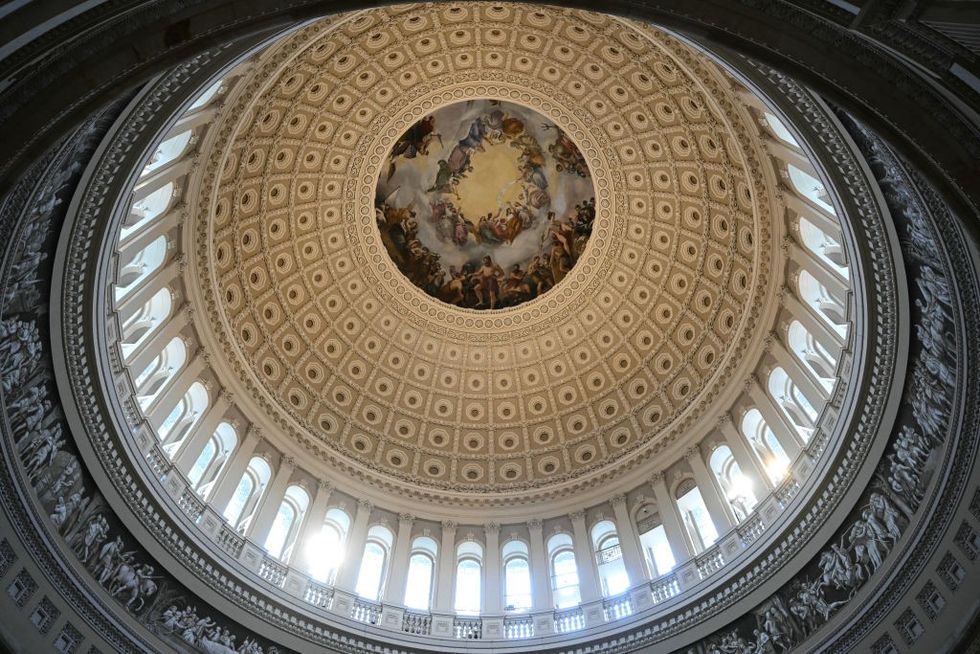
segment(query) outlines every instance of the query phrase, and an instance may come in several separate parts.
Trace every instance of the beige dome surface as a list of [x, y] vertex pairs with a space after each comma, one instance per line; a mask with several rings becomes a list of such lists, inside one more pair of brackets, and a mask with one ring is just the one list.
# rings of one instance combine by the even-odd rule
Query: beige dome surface
[[[774, 240], [772, 174], [752, 126], [720, 69], [671, 35], [600, 14], [540, 7], [467, 3], [457, 6], [407, 6], [342, 15], [295, 32], [258, 66], [248, 94], [231, 100], [207, 160], [193, 218], [194, 280], [238, 404], [265, 417], [265, 438], [290, 440], [343, 475], [421, 497], [516, 494], [526, 498], [578, 483], [595, 483], [644, 462], [691, 432], [695, 423], [717, 419], [717, 398], [744, 383], [746, 351], [765, 336], [757, 327], [771, 289]], [[592, 174], [596, 206], [593, 233], [574, 268], [550, 291], [518, 306], [495, 310], [458, 308], [429, 296], [400, 273], [381, 242], [375, 211], [375, 187], [394, 144], [407, 128], [439, 108], [469, 99], [494, 99], [529, 107], [556, 125], [578, 146]]]

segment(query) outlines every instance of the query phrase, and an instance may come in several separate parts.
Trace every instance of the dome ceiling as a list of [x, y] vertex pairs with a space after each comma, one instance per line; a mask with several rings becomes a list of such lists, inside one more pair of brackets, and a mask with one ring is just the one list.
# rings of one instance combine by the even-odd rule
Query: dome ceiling
[[[193, 278], [238, 403], [265, 417], [268, 438], [288, 439], [350, 476], [428, 493], [540, 491], [642, 462], [711, 416], [718, 395], [744, 381], [734, 374], [749, 345], [765, 336], [752, 328], [771, 293], [773, 243], [771, 171], [764, 171], [756, 134], [719, 69], [669, 35], [598, 14], [529, 6], [468, 3], [460, 6], [411, 6], [363, 12], [303, 29], [256, 72], [251, 95], [231, 100], [205, 170], [195, 220]], [[442, 282], [423, 280], [412, 267], [423, 250], [440, 252]], [[475, 129], [480, 133], [465, 152], [456, 151]], [[508, 281], [516, 263], [524, 281]]]

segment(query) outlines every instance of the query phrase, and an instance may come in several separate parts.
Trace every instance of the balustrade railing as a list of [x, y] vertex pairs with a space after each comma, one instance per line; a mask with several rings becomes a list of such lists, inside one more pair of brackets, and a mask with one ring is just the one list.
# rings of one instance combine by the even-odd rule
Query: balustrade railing
[[603, 600], [603, 605], [604, 617], [607, 622], [617, 620], [631, 615], [635, 612], [630, 595], [628, 593]]
[[331, 607], [334, 594], [333, 588], [311, 581], [307, 585], [304, 594], [304, 601], [318, 608], [327, 609]]
[[431, 635], [431, 615], [408, 612], [403, 615], [401, 632], [417, 635]]
[[382, 609], [381, 605], [358, 598], [356, 598], [351, 607], [350, 617], [357, 621], [373, 625], [377, 625], [380, 621]]
[[531, 616], [513, 616], [504, 618], [504, 637], [507, 639], [519, 639], [530, 638], [534, 636], [534, 623]]
[[596, 554], [597, 564], [599, 565], [618, 560], [622, 558], [622, 552], [619, 544], [615, 544], [598, 551]]
[[576, 607], [568, 610], [557, 611], [554, 616], [555, 631], [560, 634], [567, 633], [585, 628], [585, 621], [584, 612], [581, 607]]
[[204, 510], [205, 504], [193, 489], [187, 487], [182, 492], [177, 502], [179, 508], [192, 520], [196, 522], [200, 517]]
[[477, 617], [472, 618], [456, 616], [453, 621], [453, 631], [455, 638], [460, 639], [474, 640], [482, 638], [482, 619]]
[[223, 522], [218, 530], [215, 540], [221, 549], [236, 559], [240, 556], [243, 549], [245, 541], [243, 537], [239, 534], [227, 523]]
[[677, 595], [681, 592], [680, 583], [675, 573], [670, 573], [651, 582], [650, 586], [653, 597], [654, 604], [665, 601]]
[[280, 562], [266, 556], [262, 561], [259, 568], [259, 576], [263, 579], [276, 586], [281, 586], [287, 574], [287, 567]]
[[724, 565], [724, 557], [719, 547], [715, 546], [696, 558], [695, 561], [698, 572], [702, 580], [705, 579]]

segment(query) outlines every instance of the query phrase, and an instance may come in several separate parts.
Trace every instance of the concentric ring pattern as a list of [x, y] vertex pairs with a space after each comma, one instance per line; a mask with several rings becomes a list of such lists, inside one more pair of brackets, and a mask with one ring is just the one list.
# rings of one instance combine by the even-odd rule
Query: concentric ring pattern
[[[456, 6], [412, 6], [361, 12], [348, 20], [307, 28], [291, 36], [278, 63], [259, 72], [251, 95], [241, 96], [226, 114], [194, 219], [196, 267], [210, 327], [234, 368], [236, 398], [271, 416], [280, 437], [297, 439], [308, 452], [364, 479], [440, 491], [525, 492], [642, 461], [711, 412], [712, 400], [736, 380], [732, 373], [752, 340], [770, 279], [772, 196], [753, 138], [720, 72], [671, 36], [612, 18], [552, 8], [470, 3]], [[576, 143], [593, 176], [596, 218], [588, 247], [560, 285], [540, 297], [510, 308], [478, 311], [435, 301], [398, 271], [381, 242], [375, 211], [375, 187], [393, 145], [407, 128], [436, 109], [469, 99], [493, 99], [528, 107], [548, 118]]]

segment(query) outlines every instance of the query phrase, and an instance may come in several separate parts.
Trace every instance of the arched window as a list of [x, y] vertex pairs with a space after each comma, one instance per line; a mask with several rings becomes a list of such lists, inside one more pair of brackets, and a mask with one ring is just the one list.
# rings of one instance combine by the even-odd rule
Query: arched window
[[572, 539], [568, 534], [560, 533], [552, 536], [547, 543], [549, 558], [553, 597], [556, 608], [563, 608], [575, 606], [581, 603], [581, 599], [578, 574]]
[[257, 456], [251, 459], [231, 499], [223, 512], [224, 517], [239, 533], [243, 533], [247, 528], [257, 505], [271, 476], [271, 470], [266, 460]]
[[794, 146], [799, 147], [798, 143], [791, 133], [786, 127], [783, 122], [771, 113], [765, 112], [764, 117], [768, 125], [776, 137]]
[[800, 298], [813, 309], [814, 313], [840, 334], [846, 337], [847, 329], [847, 323], [844, 305], [844, 299], [835, 296], [808, 271], [802, 269], [798, 276], [798, 285]]
[[629, 589], [630, 583], [623, 560], [619, 539], [615, 524], [607, 520], [599, 522], [592, 527], [591, 534], [602, 591], [604, 596], [616, 595]]
[[480, 544], [473, 541], [464, 541], [457, 546], [457, 557], [454, 607], [457, 613], [479, 614], [482, 607], [482, 576], [483, 548]]
[[186, 111], [187, 114], [203, 108], [209, 104], [217, 96], [223, 85], [223, 80], [218, 80], [210, 86], [190, 105]]
[[792, 320], [786, 333], [789, 348], [804, 367], [808, 368], [828, 392], [833, 388], [836, 369], [836, 358], [814, 338], [798, 320]]
[[796, 191], [802, 196], [808, 199], [829, 213], [835, 215], [835, 211], [831, 203], [831, 200], [826, 188], [821, 181], [792, 164], [787, 165], [790, 182]]
[[380, 598], [388, 570], [389, 555], [393, 541], [393, 533], [385, 527], [380, 525], [375, 525], [369, 529], [366, 543], [361, 561], [359, 573], [356, 585], [356, 592], [359, 596], [376, 601]]
[[284, 561], [288, 561], [291, 555], [294, 544], [310, 501], [308, 493], [301, 487], [296, 484], [288, 487], [270, 529], [264, 545], [270, 555]]
[[313, 537], [310, 543], [304, 545], [306, 552], [307, 559], [310, 563], [310, 571], [313, 578], [319, 581], [332, 584], [337, 571], [344, 558], [346, 537], [349, 529], [351, 520], [349, 515], [341, 509], [332, 508], [327, 511], [320, 532]]
[[681, 482], [677, 487], [676, 494], [677, 505], [696, 552], [700, 552], [704, 550], [716, 541], [718, 536], [717, 531], [709, 515], [700, 491], [693, 480], [688, 479]]
[[510, 540], [502, 547], [502, 553], [504, 568], [504, 610], [529, 610], [532, 606], [532, 594], [528, 547], [524, 542], [517, 540]]
[[741, 428], [742, 433], [748, 441], [770, 479], [774, 483], [778, 483], [786, 476], [790, 463], [789, 458], [775, 434], [766, 423], [758, 409], [750, 409], [743, 418]]
[[143, 170], [142, 175], [146, 175], [156, 170], [177, 159], [187, 148], [191, 141], [192, 134], [192, 130], [186, 130], [178, 134], [174, 135], [161, 142]]
[[770, 374], [768, 384], [769, 393], [779, 408], [794, 426], [804, 441], [808, 441], [814, 428], [817, 415], [817, 411], [792, 380], [782, 367], [775, 367]]
[[167, 252], [167, 240], [166, 236], [161, 235], [149, 243], [146, 247], [139, 251], [128, 261], [120, 265], [116, 279], [115, 296], [116, 301], [123, 299], [143, 282], [147, 278], [162, 266]]
[[158, 436], [164, 444], [164, 452], [172, 458], [184, 440], [203, 415], [209, 404], [209, 397], [204, 385], [199, 382], [194, 382], [168, 415], [158, 430]]
[[176, 337], [169, 341], [160, 354], [156, 356], [134, 380], [134, 387], [137, 394], [137, 400], [141, 408], [145, 410], [150, 406], [169, 380], [173, 378], [183, 367], [187, 359], [187, 348], [182, 338]]
[[799, 233], [803, 246], [811, 252], [828, 268], [836, 272], [845, 278], [849, 278], [849, 271], [844, 258], [844, 251], [840, 243], [834, 238], [802, 216], [799, 220]]
[[173, 297], [169, 288], [161, 288], [144, 305], [136, 310], [123, 322], [120, 346], [124, 357], [126, 357], [143, 342], [159, 329], [170, 315], [173, 307]]
[[120, 243], [124, 243], [129, 237], [160, 216], [164, 214], [170, 206], [175, 195], [175, 186], [173, 182], [167, 182], [137, 201], [133, 203], [126, 221], [120, 231]]
[[758, 502], [751, 482], [742, 472], [730, 449], [726, 444], [715, 448], [709, 460], [710, 467], [723, 491], [725, 497], [731, 507], [736, 519], [740, 522], [746, 519]]
[[202, 497], [206, 497], [237, 445], [237, 435], [233, 427], [228, 422], [222, 422], [217, 427], [193, 465], [188, 474], [188, 478], [191, 485]]
[[431, 538], [422, 536], [415, 539], [412, 544], [406, 583], [404, 601], [405, 607], [422, 610], [430, 610], [431, 604], [437, 546], [436, 542]]
[[670, 544], [667, 538], [660, 514], [650, 507], [643, 506], [638, 514], [637, 527], [640, 534], [640, 540], [651, 579], [654, 579], [669, 572], [676, 564]]

